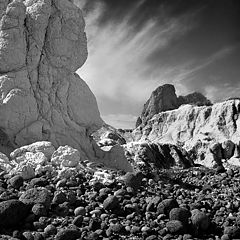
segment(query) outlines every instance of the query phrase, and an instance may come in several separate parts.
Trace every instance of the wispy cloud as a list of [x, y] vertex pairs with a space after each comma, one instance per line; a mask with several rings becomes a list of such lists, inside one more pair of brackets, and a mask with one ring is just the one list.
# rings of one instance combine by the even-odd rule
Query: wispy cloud
[[[152, 18], [146, 21], [140, 32], [134, 32], [133, 26], [128, 23], [129, 19], [134, 13], [129, 11], [129, 15], [116, 25], [110, 21], [104, 28], [99, 28], [97, 23], [99, 16], [101, 16], [104, 10], [104, 5], [95, 5], [95, 9], [90, 13], [86, 19], [86, 29], [89, 41], [88, 45], [89, 57], [86, 63], [78, 72], [88, 83], [98, 99], [105, 98], [111, 99], [115, 101], [118, 100], [120, 105], [125, 104], [127, 110], [128, 101], [134, 101], [142, 104], [149, 95], [156, 85], [162, 84], [169, 80], [165, 79], [170, 70], [167, 66], [159, 69], [160, 75], [149, 74], [152, 66], [148, 64], [147, 59], [154, 51], [167, 48], [172, 41], [182, 36], [194, 26], [185, 24], [188, 16], [183, 16], [177, 19], [169, 18], [165, 23], [160, 26], [157, 20]], [[104, 114], [108, 113], [108, 110], [103, 108], [99, 110]], [[99, 103], [100, 107], [104, 104]], [[136, 11], [136, 7], [135, 9], [131, 11]]]
[[[79, 75], [86, 81], [96, 96], [99, 106], [101, 114], [106, 122], [116, 127], [134, 127], [136, 116], [140, 114], [143, 105], [149, 97], [152, 91], [157, 87], [166, 83], [170, 83], [174, 84], [177, 90], [177, 94], [186, 94], [192, 91], [199, 90], [206, 94], [212, 100], [216, 100], [216, 96], [228, 96], [230, 94], [236, 95], [237, 85], [225, 86], [225, 91], [221, 95], [218, 92], [225, 82], [216, 72], [211, 76], [206, 77], [207, 69], [230, 55], [236, 50], [236, 46], [231, 44], [223, 44], [215, 48], [211, 46], [215, 44], [212, 40], [211, 44], [201, 45], [201, 41], [205, 33], [206, 25], [201, 25], [204, 30], [199, 36], [200, 40], [196, 37], [194, 43], [191, 42], [192, 31], [199, 28], [200, 21], [198, 17], [205, 5], [199, 6], [190, 11], [187, 11], [180, 14], [170, 14], [172, 5], [168, 11], [161, 11], [164, 15], [163, 20], [157, 15], [158, 11], [151, 17], [151, 11], [143, 21], [140, 13], [148, 0], [135, 0], [131, 3], [126, 1], [128, 8], [115, 19], [111, 11], [109, 20], [100, 24], [102, 17], [106, 14], [110, 14], [106, 10], [106, 2], [111, 2], [103, 0], [98, 0], [91, 2], [87, 0], [74, 0], [79, 7], [84, 9], [87, 4], [91, 3], [91, 11], [85, 12], [86, 28], [88, 40], [88, 47], [89, 55], [87, 60], [83, 67], [78, 70]], [[200, 54], [196, 49], [201, 51], [201, 46], [205, 49], [211, 49], [211, 51], [205, 50], [204, 54]], [[189, 40], [184, 44], [178, 44], [186, 39]], [[112, 6], [112, 10], [114, 13], [116, 9]], [[197, 30], [194, 34], [198, 34]]]

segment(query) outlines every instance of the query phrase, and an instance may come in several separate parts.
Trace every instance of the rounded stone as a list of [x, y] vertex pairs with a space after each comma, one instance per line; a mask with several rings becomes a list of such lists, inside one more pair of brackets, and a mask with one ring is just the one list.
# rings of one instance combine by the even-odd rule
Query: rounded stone
[[24, 180], [22, 176], [18, 175], [13, 177], [9, 180], [10, 185], [14, 188], [17, 189], [19, 189], [22, 185], [23, 187]]
[[32, 210], [33, 214], [39, 217], [44, 216], [48, 215], [47, 214], [47, 210], [46, 207], [42, 204], [35, 204], [32, 208]]
[[46, 236], [56, 235], [55, 234], [57, 233], [57, 228], [53, 225], [51, 224], [49, 225], [44, 228], [44, 232]]
[[184, 232], [184, 226], [182, 222], [178, 220], [174, 220], [167, 222], [166, 227], [170, 233], [175, 234], [179, 234]]
[[104, 200], [103, 204], [103, 208], [106, 210], [111, 210], [119, 208], [119, 201], [117, 197], [115, 196], [110, 196]]
[[160, 214], [166, 214], [164, 215], [169, 216], [170, 211], [174, 208], [178, 208], [179, 207], [178, 202], [174, 199], [166, 199], [164, 200], [158, 204], [157, 209], [157, 213]]
[[85, 208], [80, 206], [81, 207], [77, 207], [74, 211], [74, 215], [77, 216], [85, 216], [86, 212]]
[[169, 219], [172, 220], [178, 220], [182, 222], [185, 226], [188, 225], [188, 221], [191, 216], [191, 212], [185, 208], [174, 208], [170, 211], [169, 215]]

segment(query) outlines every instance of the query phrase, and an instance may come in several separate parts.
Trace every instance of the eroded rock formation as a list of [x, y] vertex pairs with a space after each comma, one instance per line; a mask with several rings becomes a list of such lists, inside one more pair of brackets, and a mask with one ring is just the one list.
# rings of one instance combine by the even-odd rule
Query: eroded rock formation
[[165, 85], [160, 86], [152, 92], [152, 93], [150, 97], [144, 105], [143, 110], [140, 117], [137, 119], [136, 126], [137, 127], [142, 124], [144, 125], [144, 124], [156, 114], [167, 111], [176, 109], [180, 106], [184, 104], [191, 104], [199, 106], [206, 105], [211, 105], [211, 102], [204, 96], [201, 93], [195, 92], [185, 96], [181, 96], [177, 97], [176, 93], [175, 88], [173, 85], [169, 84], [165, 84]]
[[90, 134], [101, 127], [103, 122], [100, 116], [95, 97], [87, 85], [75, 72], [83, 65], [87, 58], [87, 39], [84, 31], [85, 25], [81, 10], [69, 0], [0, 0], [0, 7], [0, 122], [0, 135], [1, 151], [6, 152], [5, 146], [14, 148], [32, 143], [37, 141], [48, 140], [56, 147], [62, 145], [68, 145], [79, 150], [82, 157], [88, 159], [101, 158], [109, 161], [109, 154], [101, 152], [92, 141]]
[[[223, 156], [219, 158], [229, 159], [235, 154], [234, 147], [232, 143], [236, 144], [236, 149], [239, 149], [240, 129], [240, 100], [235, 99], [218, 103], [211, 106], [204, 106], [184, 105], [175, 110], [163, 112], [155, 115], [144, 125], [142, 125], [135, 129], [133, 133], [136, 141], [147, 141], [161, 143], [170, 143], [184, 148], [188, 151], [193, 153], [200, 162], [205, 162], [204, 165], [213, 166], [215, 161], [216, 155]], [[221, 143], [221, 146], [214, 156], [209, 153], [216, 151], [210, 150], [215, 143]]]

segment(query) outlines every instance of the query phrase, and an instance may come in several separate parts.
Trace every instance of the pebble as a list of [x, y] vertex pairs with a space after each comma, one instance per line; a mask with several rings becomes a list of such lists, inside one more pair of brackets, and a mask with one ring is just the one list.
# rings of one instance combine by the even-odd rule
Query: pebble
[[22, 176], [18, 175], [13, 177], [9, 180], [10, 185], [14, 188], [17, 189], [18, 189], [23, 186], [24, 180]]
[[172, 220], [168, 222], [167, 221], [166, 227], [170, 233], [175, 234], [183, 233], [184, 231], [184, 226], [182, 222], [178, 220]]
[[77, 207], [74, 211], [74, 215], [77, 216], [84, 216], [86, 213], [86, 211], [84, 207]]
[[49, 225], [44, 228], [44, 232], [46, 236], [56, 235], [55, 234], [57, 233], [57, 228], [53, 225], [51, 224]]

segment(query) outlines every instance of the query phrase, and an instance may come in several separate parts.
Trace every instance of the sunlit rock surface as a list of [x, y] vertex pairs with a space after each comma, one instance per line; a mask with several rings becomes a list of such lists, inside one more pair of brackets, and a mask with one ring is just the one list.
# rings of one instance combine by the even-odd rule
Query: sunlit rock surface
[[103, 123], [100, 115], [95, 97], [87, 85], [75, 72], [83, 65], [87, 58], [87, 41], [85, 31], [85, 24], [81, 10], [70, 1], [66, 0], [15, 0], [11, 1], [0, 1], [0, 147], [0, 151], [10, 154], [13, 149], [39, 141], [50, 141], [54, 147], [68, 145], [79, 150], [82, 158], [94, 160], [99, 159], [110, 161], [109, 157], [112, 153], [101, 153], [97, 155], [98, 150], [90, 137], [92, 132], [100, 128]]
[[212, 166], [214, 161], [212, 161], [214, 157], [209, 148], [213, 143], [220, 143], [223, 147], [223, 159], [230, 159], [234, 153], [234, 147], [226, 140], [231, 140], [239, 149], [240, 125], [240, 101], [236, 99], [237, 100], [230, 100], [218, 103], [211, 106], [204, 106], [184, 105], [175, 110], [162, 112], [153, 116], [145, 125], [141, 125], [133, 131], [133, 135], [137, 141], [146, 141], [161, 143], [169, 143], [180, 146], [196, 155], [195, 157], [201, 162], [202, 160], [206, 161], [206, 165]]

